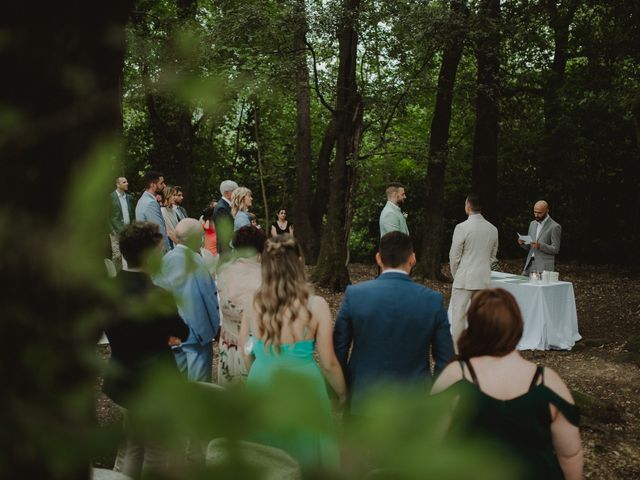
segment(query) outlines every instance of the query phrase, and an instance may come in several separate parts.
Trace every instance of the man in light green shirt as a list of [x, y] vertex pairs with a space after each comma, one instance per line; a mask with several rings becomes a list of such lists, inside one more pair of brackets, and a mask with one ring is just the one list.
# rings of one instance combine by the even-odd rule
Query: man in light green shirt
[[381, 213], [379, 222], [380, 224], [380, 238], [386, 234], [393, 231], [399, 231], [409, 236], [409, 232], [405, 217], [400, 208], [400, 206], [406, 198], [405, 190], [404, 186], [398, 183], [390, 183], [386, 190], [387, 202]]

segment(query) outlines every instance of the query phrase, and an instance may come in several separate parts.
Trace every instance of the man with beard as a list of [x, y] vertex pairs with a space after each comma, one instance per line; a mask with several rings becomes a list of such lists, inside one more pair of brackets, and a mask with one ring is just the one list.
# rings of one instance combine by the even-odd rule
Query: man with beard
[[528, 251], [528, 255], [522, 275], [529, 275], [530, 272], [554, 271], [555, 267], [555, 256], [560, 252], [561, 236], [562, 227], [549, 216], [549, 206], [546, 201], [541, 200], [535, 203], [533, 211], [534, 215], [534, 220], [530, 223], [528, 234], [532, 240], [531, 243], [526, 243], [522, 240], [518, 238], [518, 244], [524, 249]]
[[380, 227], [380, 238], [393, 231], [398, 231], [409, 236], [409, 232], [405, 217], [400, 208], [400, 206], [406, 198], [405, 190], [404, 186], [398, 183], [390, 183], [386, 190], [387, 202], [381, 213], [379, 221]]
[[137, 221], [148, 221], [153, 222], [159, 225], [160, 231], [163, 236], [163, 249], [165, 252], [170, 250], [170, 246], [165, 223], [161, 211], [160, 206], [156, 199], [156, 195], [163, 191], [165, 187], [164, 177], [162, 173], [155, 171], [148, 171], [143, 177], [143, 181], [145, 190], [138, 201], [135, 211], [135, 216]]
[[185, 208], [182, 205], [184, 198], [182, 187], [178, 186], [174, 186], [175, 203], [174, 208], [176, 212], [179, 221], [183, 219], [188, 218], [188, 215]]

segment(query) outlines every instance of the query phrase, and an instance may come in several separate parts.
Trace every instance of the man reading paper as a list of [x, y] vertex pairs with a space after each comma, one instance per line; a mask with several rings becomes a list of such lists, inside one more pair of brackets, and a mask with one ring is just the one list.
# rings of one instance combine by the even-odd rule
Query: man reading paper
[[554, 271], [555, 265], [555, 256], [560, 252], [561, 232], [561, 226], [549, 216], [549, 206], [546, 201], [540, 200], [534, 204], [534, 219], [529, 225], [528, 235], [531, 239], [531, 243], [528, 244], [523, 238], [518, 237], [518, 243], [521, 247], [529, 252], [527, 258], [523, 272], [523, 274], [528, 276], [530, 272]]

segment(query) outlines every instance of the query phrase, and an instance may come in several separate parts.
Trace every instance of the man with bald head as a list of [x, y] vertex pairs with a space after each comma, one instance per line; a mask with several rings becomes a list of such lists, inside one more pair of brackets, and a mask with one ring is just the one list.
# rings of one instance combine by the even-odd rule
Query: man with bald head
[[212, 366], [212, 341], [216, 337], [220, 322], [216, 286], [200, 254], [203, 241], [203, 232], [201, 224], [196, 219], [186, 218], [178, 223], [175, 230], [177, 241], [175, 248], [163, 256], [161, 273], [154, 278], [154, 282], [174, 294], [180, 315], [189, 328], [189, 336], [174, 352], [179, 369], [189, 380], [211, 382]]
[[525, 264], [523, 275], [527, 275], [531, 272], [554, 271], [555, 265], [555, 256], [560, 252], [561, 234], [561, 226], [549, 216], [549, 206], [546, 201], [542, 200], [535, 203], [533, 211], [535, 219], [530, 223], [528, 234], [532, 240], [531, 244], [526, 244], [518, 238], [518, 242], [521, 247], [529, 252]]

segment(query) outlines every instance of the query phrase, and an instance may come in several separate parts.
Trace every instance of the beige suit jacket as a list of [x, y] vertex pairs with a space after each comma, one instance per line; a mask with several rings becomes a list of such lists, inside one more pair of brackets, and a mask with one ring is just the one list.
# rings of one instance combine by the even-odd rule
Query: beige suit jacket
[[491, 265], [497, 261], [498, 237], [497, 229], [480, 214], [472, 214], [466, 221], [459, 224], [455, 227], [451, 248], [449, 253], [451, 272], [454, 278], [453, 288], [472, 290], [478, 290], [490, 287]]

